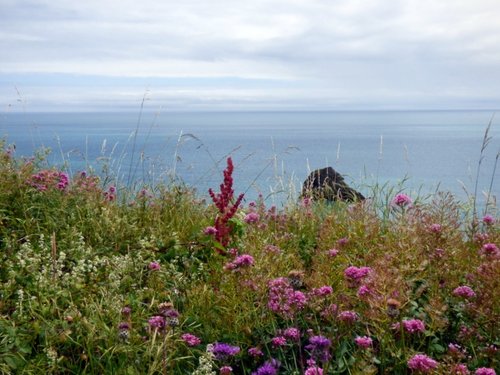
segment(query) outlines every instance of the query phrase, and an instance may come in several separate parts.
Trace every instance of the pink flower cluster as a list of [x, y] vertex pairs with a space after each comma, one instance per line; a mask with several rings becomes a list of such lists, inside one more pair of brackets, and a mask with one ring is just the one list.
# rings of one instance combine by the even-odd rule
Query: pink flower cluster
[[292, 341], [299, 341], [300, 339], [300, 330], [294, 327], [291, 327], [284, 330], [283, 335], [288, 339]]
[[462, 297], [468, 299], [475, 297], [476, 295], [472, 288], [471, 288], [468, 286], [459, 286], [453, 290], [453, 294], [456, 296]]
[[333, 293], [333, 288], [330, 286], [326, 285], [319, 288], [314, 288], [311, 292], [312, 295], [320, 297], [325, 297]]
[[433, 370], [438, 366], [438, 362], [431, 358], [423, 354], [417, 354], [408, 360], [407, 364], [410, 369], [415, 371], [419, 371], [422, 373], [429, 373]]
[[223, 267], [227, 270], [231, 270], [236, 271], [241, 269], [244, 268], [252, 266], [254, 263], [254, 259], [251, 255], [245, 254], [241, 254], [243, 255], [238, 256], [231, 262], [228, 263]]
[[280, 277], [269, 282], [268, 307], [270, 310], [287, 318], [291, 318], [295, 316], [296, 313], [304, 308], [307, 302], [307, 298], [301, 291], [297, 291], [292, 288], [287, 278]]
[[358, 314], [356, 312], [352, 311], [343, 311], [338, 314], [338, 319], [341, 321], [348, 323], [352, 323], [356, 322], [359, 318]]
[[392, 205], [402, 207], [411, 206], [412, 202], [411, 198], [408, 195], [401, 193], [395, 196], [391, 202]]
[[403, 320], [403, 326], [406, 332], [411, 333], [421, 333], [425, 331], [425, 326], [424, 322], [418, 319], [411, 319], [407, 320]]
[[490, 368], [487, 368], [484, 367], [476, 369], [475, 374], [476, 375], [496, 375], [496, 373], [494, 369]]
[[484, 224], [491, 225], [495, 223], [495, 218], [492, 216], [488, 214], [484, 216], [482, 220]]
[[322, 368], [315, 366], [311, 366], [313, 367], [309, 367], [305, 370], [304, 375], [323, 375], [323, 370]]
[[370, 337], [366, 336], [357, 336], [354, 341], [360, 348], [368, 348], [372, 346], [373, 341]]
[[246, 215], [245, 214], [244, 221], [248, 224], [252, 224], [257, 223], [260, 219], [260, 217], [258, 213], [254, 212], [251, 212]]
[[492, 243], [487, 243], [483, 245], [481, 249], [481, 253], [485, 255], [495, 256], [499, 256], [500, 255], [500, 251], [496, 244]]
[[371, 273], [372, 269], [369, 267], [359, 267], [351, 266], [344, 270], [344, 276], [349, 283], [350, 283], [350, 287], [356, 287], [361, 281], [363, 279], [369, 275]]
[[181, 339], [189, 346], [196, 346], [200, 344], [201, 344], [201, 339], [194, 335], [187, 333], [181, 335]]
[[45, 191], [51, 188], [54, 188], [61, 191], [65, 190], [69, 183], [69, 178], [67, 174], [63, 172], [52, 170], [43, 170], [31, 176], [30, 180], [28, 182], [29, 185], [35, 188], [39, 191]]

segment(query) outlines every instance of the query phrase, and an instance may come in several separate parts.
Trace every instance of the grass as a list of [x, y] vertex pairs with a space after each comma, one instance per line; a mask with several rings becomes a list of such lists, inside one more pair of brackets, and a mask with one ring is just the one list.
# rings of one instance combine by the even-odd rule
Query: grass
[[[116, 187], [94, 175], [71, 175], [43, 166], [44, 153], [28, 160], [16, 159], [7, 146], [2, 148], [0, 161], [0, 373], [39, 374], [225, 374], [328, 374], [489, 373], [499, 366], [500, 223], [493, 215], [476, 218], [476, 203], [460, 203], [452, 195], [441, 192], [426, 197], [405, 195], [404, 186], [373, 186], [371, 200], [350, 205], [306, 201], [291, 203], [282, 209], [267, 206], [264, 200], [238, 206], [232, 191], [232, 176], [228, 168], [223, 191], [214, 193], [216, 205], [202, 199], [191, 188], [173, 183], [155, 186], [154, 190]], [[223, 242], [214, 234], [226, 232]]]

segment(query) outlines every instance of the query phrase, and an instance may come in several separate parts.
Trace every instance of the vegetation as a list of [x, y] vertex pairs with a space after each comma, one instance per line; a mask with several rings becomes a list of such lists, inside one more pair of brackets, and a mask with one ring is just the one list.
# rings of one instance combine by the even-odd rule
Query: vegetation
[[374, 374], [494, 374], [499, 365], [500, 223], [493, 213], [475, 219], [476, 206], [457, 202], [451, 194], [439, 193], [429, 198], [412, 197], [390, 188], [374, 189], [371, 200], [348, 205], [305, 200], [281, 209], [266, 206], [264, 199], [249, 203], [234, 195], [230, 158], [219, 193], [211, 190], [212, 203], [201, 199], [191, 188], [172, 184], [133, 192], [122, 187], [104, 186], [100, 178], [82, 172], [72, 177], [56, 169], [45, 168], [38, 157], [28, 160], [16, 160], [7, 146], [0, 154], [0, 373], [37, 374]]

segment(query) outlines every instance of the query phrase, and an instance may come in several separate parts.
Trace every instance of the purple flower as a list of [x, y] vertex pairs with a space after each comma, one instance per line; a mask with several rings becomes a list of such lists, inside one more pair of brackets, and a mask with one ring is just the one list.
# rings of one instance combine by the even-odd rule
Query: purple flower
[[493, 255], [495, 256], [499, 254], [500, 252], [500, 251], [496, 244], [492, 243], [487, 243], [482, 246], [482, 253], [486, 255]]
[[425, 326], [424, 322], [418, 319], [410, 319], [408, 320], [403, 320], [403, 326], [406, 332], [411, 333], [425, 332]]
[[129, 306], [126, 306], [122, 308], [121, 313], [122, 315], [126, 316], [130, 316], [132, 310], [131, 309]]
[[457, 364], [452, 367], [452, 374], [457, 375], [466, 375], [470, 374], [470, 372], [465, 364]]
[[248, 224], [251, 224], [256, 223], [259, 221], [260, 217], [258, 213], [254, 212], [250, 212], [244, 217], [244, 221]]
[[419, 371], [423, 373], [428, 373], [433, 370], [438, 366], [438, 362], [427, 356], [423, 354], [417, 354], [410, 358], [407, 363], [408, 367], [412, 370]]
[[391, 202], [392, 205], [402, 207], [411, 206], [412, 202], [411, 198], [408, 195], [401, 193], [395, 196]]
[[363, 297], [371, 294], [371, 291], [369, 287], [365, 285], [361, 285], [357, 293], [358, 297]]
[[494, 369], [490, 368], [489, 368], [484, 367], [476, 369], [476, 370], [474, 374], [477, 375], [496, 375], [496, 373]]
[[316, 288], [312, 290], [312, 294], [316, 296], [323, 297], [327, 296], [333, 293], [333, 288], [330, 286], [326, 285], [319, 288]]
[[494, 224], [495, 220], [496, 219], [492, 216], [488, 214], [484, 216], [482, 220], [484, 224], [490, 225]]
[[271, 342], [274, 348], [275, 347], [285, 346], [287, 342], [286, 338], [282, 336], [279, 336], [272, 338]]
[[156, 271], [160, 269], [160, 264], [158, 262], [154, 261], [152, 262], [150, 262], [148, 266], [149, 270], [154, 271]]
[[431, 226], [430, 224], [429, 231], [435, 233], [440, 233], [442, 230], [442, 226], [439, 224], [432, 224]]
[[317, 336], [313, 336], [309, 338], [309, 344], [304, 348], [311, 352], [311, 356], [318, 359], [319, 361], [324, 362], [328, 361], [331, 357], [329, 350], [331, 345], [331, 341], [323, 336], [319, 335]]
[[300, 291], [294, 290], [287, 278], [282, 277], [269, 281], [268, 307], [270, 310], [283, 316], [289, 318], [293, 317], [297, 312], [305, 307], [307, 300], [304, 294]]
[[181, 335], [181, 339], [189, 346], [196, 346], [200, 344], [201, 342], [201, 341], [197, 336], [187, 333]]
[[278, 374], [278, 370], [280, 366], [281, 365], [279, 361], [274, 359], [273, 359], [266, 361], [262, 366], [257, 369], [257, 371], [252, 373], [252, 375], [276, 375]]
[[151, 328], [156, 329], [163, 329], [165, 326], [165, 318], [162, 316], [154, 316], [148, 320], [148, 323]]
[[328, 256], [332, 257], [336, 257], [338, 255], [339, 251], [338, 249], [332, 248], [327, 251]]
[[354, 341], [360, 348], [368, 348], [372, 346], [373, 341], [370, 337], [366, 336], [357, 336]]
[[229, 357], [230, 357], [234, 356], [240, 352], [240, 348], [237, 346], [233, 346], [226, 343], [220, 343], [218, 342], [213, 345], [213, 347], [212, 351], [216, 359], [220, 361], [223, 361]]
[[460, 286], [456, 288], [453, 290], [453, 294], [456, 296], [462, 297], [468, 299], [475, 297], [476, 295], [472, 288], [468, 287], [470, 286]]
[[129, 323], [125, 322], [120, 322], [118, 326], [118, 329], [121, 330], [129, 330], [130, 328], [130, 327]]

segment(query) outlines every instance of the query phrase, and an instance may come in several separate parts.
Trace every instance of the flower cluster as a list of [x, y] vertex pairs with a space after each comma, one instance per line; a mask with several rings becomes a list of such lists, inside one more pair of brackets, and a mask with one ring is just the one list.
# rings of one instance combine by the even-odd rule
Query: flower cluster
[[223, 267], [227, 270], [231, 270], [235, 271], [252, 266], [254, 263], [254, 258], [250, 255], [246, 254], [242, 254], [242, 255], [236, 257], [232, 262], [229, 262]]
[[312, 358], [321, 362], [327, 362], [331, 358], [330, 349], [331, 345], [331, 341], [327, 338], [318, 334], [317, 336], [313, 336], [309, 338], [309, 344], [305, 346], [305, 349], [309, 351]]
[[281, 365], [280, 362], [275, 359], [271, 359], [271, 360], [266, 361], [263, 365], [258, 368], [256, 372], [253, 372], [252, 375], [277, 375], [279, 369]]
[[463, 298], [470, 299], [476, 296], [476, 294], [473, 290], [473, 289], [468, 286], [463, 285], [465, 286], [460, 286], [456, 288], [453, 290], [453, 294], [456, 296], [463, 297]]
[[372, 270], [370, 267], [359, 267], [351, 266], [346, 269], [345, 268], [344, 274], [345, 278], [351, 281], [359, 281], [369, 275]]
[[292, 318], [298, 311], [303, 309], [307, 302], [307, 298], [301, 291], [297, 291], [292, 288], [288, 279], [281, 277], [269, 282], [268, 306], [270, 310], [287, 318]]
[[189, 346], [196, 346], [200, 344], [201, 344], [201, 338], [200, 340], [197, 336], [187, 333], [181, 335], [181, 339]]
[[411, 333], [421, 333], [425, 331], [425, 323], [422, 321], [418, 319], [411, 319], [407, 320], [403, 320], [403, 326], [406, 332]]
[[410, 369], [415, 371], [419, 371], [423, 373], [429, 373], [433, 370], [438, 367], [438, 362], [424, 354], [417, 354], [408, 360], [407, 364]]
[[213, 344], [212, 351], [216, 359], [223, 362], [227, 360], [227, 359], [236, 355], [240, 352], [240, 348], [237, 346], [233, 346], [229, 344], [220, 342], [215, 342], [217, 343]]
[[39, 191], [45, 191], [52, 188], [57, 190], [64, 191], [67, 187], [69, 183], [69, 178], [66, 173], [54, 170], [43, 170], [31, 176], [28, 182], [29, 185], [35, 188]]
[[403, 193], [400, 193], [396, 195], [391, 202], [391, 203], [393, 206], [404, 207], [410, 207], [412, 203], [412, 202], [411, 198], [407, 195]]
[[371, 347], [373, 343], [373, 341], [370, 337], [366, 336], [357, 336], [354, 341], [355, 341], [356, 345], [361, 348], [366, 348], [364, 349]]

